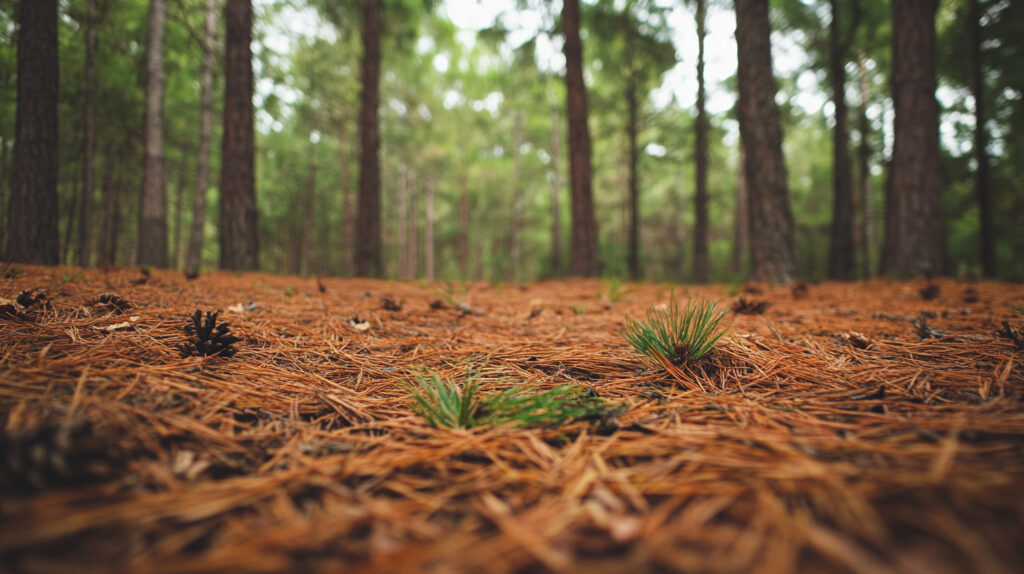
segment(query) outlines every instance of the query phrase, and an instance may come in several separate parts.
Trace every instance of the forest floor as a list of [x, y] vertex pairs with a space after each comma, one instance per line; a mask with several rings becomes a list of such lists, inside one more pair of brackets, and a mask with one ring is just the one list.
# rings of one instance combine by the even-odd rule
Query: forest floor
[[[813, 284], [797, 299], [789, 286], [675, 287], [676, 297], [704, 296], [731, 307], [740, 297], [771, 302], [763, 315], [728, 314], [729, 331], [705, 366], [667, 371], [634, 352], [621, 337], [624, 318], [668, 301], [673, 285], [570, 280], [513, 285], [420, 283], [211, 273], [190, 281], [170, 271], [0, 268], [0, 413], [4, 424], [0, 502], [0, 569], [15, 572], [513, 572], [562, 571], [595, 572], [1018, 572], [1024, 561], [1024, 344], [1024, 320], [1012, 306], [1024, 304], [1024, 285], [938, 280], [935, 299], [922, 299], [922, 281]], [[515, 385], [580, 385], [604, 401], [602, 416], [555, 426], [434, 429], [411, 409], [410, 386], [426, 368], [454, 381], [477, 369], [484, 394]], [[233, 357], [182, 357], [183, 326], [196, 309], [218, 310], [241, 340]], [[46, 298], [23, 308], [11, 301], [28, 288], [42, 290]]]

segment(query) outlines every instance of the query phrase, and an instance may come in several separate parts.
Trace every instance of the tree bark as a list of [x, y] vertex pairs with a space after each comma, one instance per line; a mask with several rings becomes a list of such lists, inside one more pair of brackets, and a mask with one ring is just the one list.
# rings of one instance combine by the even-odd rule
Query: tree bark
[[351, 276], [354, 263], [354, 250], [356, 217], [351, 182], [349, 147], [346, 122], [346, 114], [342, 111], [338, 125], [339, 152], [338, 159], [340, 165], [342, 213], [342, 230], [341, 271], [343, 276]]
[[407, 265], [408, 261], [408, 236], [406, 232], [408, 225], [408, 168], [401, 162], [398, 166], [398, 178], [395, 197], [396, 224], [394, 239], [396, 250], [397, 274], [399, 279], [408, 279]]
[[512, 183], [513, 188], [512, 199], [512, 209], [510, 257], [512, 267], [511, 274], [512, 281], [520, 281], [522, 274], [522, 241], [521, 237], [523, 224], [523, 210], [522, 203], [523, 199], [522, 170], [522, 160], [520, 152], [523, 136], [523, 117], [521, 113], [515, 111], [514, 116], [513, 139], [513, 151], [514, 157]]
[[381, 14], [380, 0], [363, 0], [363, 25], [362, 30], [363, 50], [361, 70], [362, 85], [360, 123], [361, 150], [358, 218], [356, 228], [357, 241], [356, 258], [356, 275], [363, 277], [379, 277], [381, 273], [381, 241], [380, 186], [378, 113], [379, 97]]
[[597, 229], [594, 211], [591, 180], [591, 146], [587, 118], [587, 106], [586, 91], [582, 71], [583, 53], [579, 34], [580, 22], [579, 0], [564, 0], [562, 15], [563, 33], [565, 37], [564, 50], [566, 61], [567, 109], [569, 129], [570, 179], [572, 201], [571, 268], [572, 274], [578, 276], [596, 276], [599, 272]]
[[222, 268], [234, 270], [254, 270], [259, 268], [259, 248], [254, 166], [253, 89], [253, 75], [251, 46], [253, 14], [251, 0], [228, 0], [226, 8], [225, 93], [223, 116], [223, 134], [221, 168], [220, 259]]
[[560, 137], [561, 123], [558, 111], [558, 106], [552, 106], [551, 135], [551, 168], [552, 172], [551, 181], [551, 215], [552, 219], [551, 238], [551, 263], [553, 276], [558, 277], [562, 275], [562, 250], [561, 207], [560, 202], [562, 179], [560, 160], [561, 154], [561, 146]]
[[788, 282], [795, 277], [794, 235], [793, 220], [789, 202], [785, 166], [782, 153], [782, 137], [778, 108], [775, 101], [776, 87], [772, 69], [768, 4], [762, 0], [735, 0], [737, 22], [736, 35], [738, 47], [739, 114], [741, 138], [746, 150], [746, 166], [749, 206], [751, 214], [751, 240], [753, 248], [753, 262], [755, 277], [776, 282]]
[[435, 259], [434, 230], [436, 221], [435, 206], [435, 190], [434, 183], [431, 181], [425, 185], [425, 210], [426, 226], [424, 232], [424, 258], [425, 276], [428, 281], [433, 281], [435, 277]]
[[201, 262], [206, 210], [206, 196], [209, 185], [210, 157], [212, 138], [213, 104], [213, 76], [216, 60], [215, 50], [217, 13], [216, 8], [217, 0], [207, 0], [205, 16], [204, 54], [203, 65], [200, 78], [200, 137], [197, 161], [197, 176], [193, 210], [193, 220], [185, 266], [186, 270], [191, 273], [198, 273]]
[[143, 184], [139, 211], [138, 264], [167, 267], [168, 235], [167, 208], [167, 190], [165, 168], [163, 114], [165, 83], [164, 58], [164, 39], [167, 9], [166, 0], [150, 0], [148, 36], [146, 55], [146, 87], [145, 96]]
[[940, 273], [942, 268], [943, 246], [939, 209], [938, 105], [935, 97], [936, 83], [935, 23], [938, 0], [892, 0], [893, 35], [892, 80], [895, 118], [891, 182], [891, 236], [886, 238], [886, 268], [888, 273], [909, 277]]
[[986, 126], [985, 75], [982, 46], [984, 41], [982, 23], [984, 13], [979, 0], [970, 0], [973, 65], [972, 75], [973, 93], [975, 104], [975, 119], [974, 152], [976, 162], [975, 183], [975, 194], [979, 209], [980, 255], [983, 277], [994, 278], [996, 274], [996, 260], [992, 194], [990, 184], [990, 164], [988, 152], [988, 134]]
[[305, 187], [303, 206], [303, 225], [301, 231], [301, 244], [299, 256], [299, 274], [303, 276], [310, 276], [312, 268], [313, 244], [313, 235], [315, 222], [316, 204], [315, 193], [317, 182], [317, 163], [314, 145], [310, 152], [310, 160], [308, 178]]
[[856, 273], [855, 248], [853, 239], [854, 223], [854, 208], [851, 167], [849, 154], [847, 105], [845, 96], [846, 80], [845, 64], [846, 60], [846, 50], [842, 39], [841, 18], [839, 11], [838, 0], [831, 0], [830, 47], [830, 60], [829, 77], [835, 113], [835, 125], [833, 131], [833, 196], [831, 238], [828, 272], [829, 278], [839, 280], [852, 280]]
[[94, 165], [95, 136], [94, 107], [95, 73], [94, 55], [96, 42], [95, 25], [95, 0], [87, 0], [85, 18], [83, 22], [85, 51], [83, 96], [83, 145], [81, 218], [79, 226], [78, 241], [76, 252], [77, 265], [84, 267], [91, 264], [91, 237], [93, 225]]
[[418, 254], [419, 236], [418, 197], [416, 176], [415, 171], [410, 169], [408, 179], [407, 214], [408, 216], [407, 220], [408, 224], [407, 231], [407, 262], [406, 266], [408, 279], [416, 279], [418, 276], [418, 268], [419, 258]]
[[639, 127], [639, 106], [638, 87], [634, 79], [630, 78], [627, 82], [626, 94], [627, 112], [628, 166], [629, 213], [627, 266], [630, 278], [635, 281], [641, 278], [639, 249], [640, 239], [639, 196], [640, 192], [638, 167], [639, 159], [638, 141]]
[[747, 256], [750, 249], [749, 240], [750, 217], [749, 210], [748, 190], [746, 175], [746, 153], [742, 144], [739, 151], [737, 182], [736, 181], [733, 241], [731, 259], [733, 273], [739, 274], [744, 271]]
[[467, 176], [463, 174], [460, 179], [459, 225], [459, 233], [457, 243], [457, 251], [460, 271], [462, 280], [468, 280], [470, 277], [470, 261], [469, 244], [468, 240], [469, 236], [471, 219], [471, 210]]
[[60, 239], [58, 229], [59, 202], [57, 192], [58, 154], [58, 100], [59, 82], [57, 0], [22, 0], [18, 7], [17, 96], [13, 179], [8, 211], [8, 241], [6, 255], [8, 261], [54, 265], [59, 262]]
[[708, 159], [708, 121], [706, 109], [706, 96], [704, 72], [705, 64], [706, 0], [697, 0], [696, 19], [698, 44], [697, 73], [698, 90], [696, 104], [697, 108], [696, 129], [696, 177], [694, 251], [694, 280], [698, 283], [705, 283], [709, 281], [710, 275], [709, 248], [708, 195], [707, 183]]
[[867, 114], [867, 108], [870, 95], [866, 65], [866, 56], [861, 52], [858, 61], [858, 77], [860, 97], [858, 115], [860, 138], [858, 153], [860, 180], [862, 240], [862, 275], [865, 279], [874, 275], [872, 261], [875, 249], [873, 233], [872, 192], [872, 179], [870, 167], [871, 143], [871, 129]]

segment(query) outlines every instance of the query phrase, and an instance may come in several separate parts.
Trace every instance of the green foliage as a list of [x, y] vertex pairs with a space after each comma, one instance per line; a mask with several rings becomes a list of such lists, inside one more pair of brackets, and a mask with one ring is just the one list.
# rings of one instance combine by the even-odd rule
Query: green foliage
[[1018, 315], [1024, 316], [1024, 305], [1017, 305], [1011, 304], [1010, 306], [1013, 311]]
[[698, 361], [711, 353], [717, 341], [724, 335], [726, 328], [719, 329], [718, 326], [729, 310], [716, 311], [717, 302], [702, 299], [696, 302], [690, 297], [685, 308], [680, 312], [674, 294], [668, 306], [663, 308], [653, 307], [648, 310], [646, 321], [637, 321], [627, 315], [627, 328], [623, 335], [636, 351], [658, 361], [668, 361], [676, 365], [691, 360]]
[[478, 373], [473, 373], [461, 382], [444, 380], [435, 372], [428, 376], [416, 376], [416, 385], [406, 385], [413, 398], [412, 409], [435, 428], [467, 428], [513, 424], [518, 426], [559, 425], [574, 420], [591, 419], [603, 411], [603, 401], [572, 385], [564, 385], [545, 391], [535, 392], [529, 386], [515, 386], [497, 393], [482, 393]]

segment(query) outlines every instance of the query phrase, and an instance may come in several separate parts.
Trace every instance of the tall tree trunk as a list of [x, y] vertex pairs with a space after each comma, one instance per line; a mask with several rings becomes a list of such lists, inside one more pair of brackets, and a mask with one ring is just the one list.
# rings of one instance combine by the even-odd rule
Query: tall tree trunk
[[518, 111], [514, 113], [513, 146], [514, 159], [512, 181], [513, 190], [512, 197], [512, 209], [510, 257], [512, 267], [511, 274], [512, 280], [519, 281], [522, 276], [522, 241], [521, 236], [523, 224], [523, 215], [522, 159], [520, 151], [523, 137], [523, 116]]
[[872, 277], [874, 267], [872, 261], [875, 249], [873, 235], [872, 190], [872, 177], [870, 169], [871, 140], [871, 128], [867, 113], [869, 98], [869, 86], [866, 65], [866, 57], [862, 52], [858, 59], [858, 78], [860, 99], [858, 113], [860, 139], [858, 153], [860, 180], [862, 240], [862, 277], [867, 278]]
[[735, 0], [737, 22], [736, 35], [738, 47], [739, 113], [741, 139], [746, 151], [746, 166], [749, 206], [751, 213], [751, 237], [754, 271], [757, 277], [778, 282], [788, 282], [795, 276], [794, 229], [788, 194], [785, 165], [783, 159], [779, 110], [775, 102], [776, 86], [772, 71], [768, 3], [761, 0]]
[[706, 96], [704, 72], [705, 62], [706, 16], [706, 0], [697, 0], [696, 18], [698, 45], [697, 72], [698, 89], [696, 104], [697, 108], [696, 131], [696, 176], [694, 250], [694, 280], [699, 283], [709, 282], [710, 274], [709, 249], [708, 194], [707, 184], [708, 158], [708, 121], [706, 109]]
[[558, 277], [562, 275], [562, 242], [561, 219], [561, 208], [560, 201], [562, 181], [562, 175], [560, 169], [561, 146], [560, 137], [561, 123], [558, 111], [558, 106], [552, 106], [551, 137], [550, 153], [552, 174], [551, 179], [551, 215], [552, 219], [551, 238], [551, 263], [553, 276]]
[[840, 280], [852, 280], [856, 273], [855, 248], [853, 239], [854, 223], [854, 207], [851, 168], [849, 155], [847, 106], [845, 97], [846, 79], [845, 65], [846, 61], [846, 51], [842, 36], [841, 23], [838, 0], [831, 0], [830, 47], [830, 60], [829, 77], [835, 113], [835, 125], [833, 131], [833, 196], [831, 238], [828, 271], [829, 278]]
[[407, 275], [407, 279], [416, 279], [418, 276], [418, 267], [419, 259], [418, 255], [419, 235], [418, 199], [416, 175], [414, 170], [409, 170], [409, 174], [407, 204], [408, 223], [407, 232], [407, 261], [406, 265]]
[[95, 249], [97, 256], [96, 264], [100, 267], [109, 267], [112, 263], [109, 253], [110, 235], [112, 212], [111, 200], [113, 196], [113, 176], [114, 170], [107, 165], [103, 175], [103, 181], [100, 192], [101, 196], [97, 217], [99, 221], [98, 233], [96, 234]]
[[426, 224], [424, 232], [424, 258], [425, 276], [428, 281], [433, 281], [435, 277], [435, 256], [434, 233], [436, 220], [435, 205], [435, 189], [433, 181], [428, 181], [425, 187], [425, 214]]
[[744, 271], [746, 259], [750, 250], [749, 239], [750, 218], [749, 209], [748, 189], [746, 173], [746, 152], [741, 142], [739, 153], [737, 181], [736, 185], [732, 251], [731, 255], [732, 271], [737, 275]]
[[362, 29], [363, 51], [361, 67], [362, 89], [361, 97], [360, 130], [361, 149], [358, 217], [356, 231], [358, 242], [356, 253], [356, 275], [364, 277], [379, 277], [381, 273], [381, 241], [380, 186], [378, 113], [379, 95], [381, 16], [380, 0], [363, 0], [363, 25]]
[[399, 279], [408, 279], [407, 267], [408, 259], [408, 237], [406, 232], [408, 225], [408, 168], [401, 162], [398, 167], [398, 178], [396, 190], [395, 207], [396, 215], [395, 220], [396, 226], [394, 238], [396, 250], [397, 275]]
[[227, 0], [226, 12], [225, 93], [223, 116], [223, 135], [221, 169], [220, 256], [222, 268], [234, 270], [254, 270], [259, 268], [259, 248], [254, 166], [253, 89], [253, 74], [251, 46], [253, 13], [251, 0]]
[[83, 144], [81, 220], [79, 225], [78, 242], [76, 253], [77, 265], [84, 267], [90, 265], [91, 247], [91, 236], [93, 224], [94, 165], [95, 133], [94, 113], [95, 67], [94, 61], [95, 43], [95, 0], [87, 0], [84, 27], [85, 58], [84, 67], [83, 106]]
[[471, 213], [470, 198], [468, 188], [468, 178], [464, 173], [460, 178], [459, 224], [459, 233], [457, 243], [457, 251], [460, 271], [462, 280], [468, 280], [470, 277], [470, 261], [469, 244], [468, 240], [470, 231]]
[[312, 268], [313, 236], [315, 221], [316, 204], [315, 193], [317, 182], [317, 162], [314, 146], [310, 153], [311, 157], [309, 166], [308, 179], [305, 186], [303, 206], [303, 223], [301, 231], [301, 244], [299, 256], [299, 274], [303, 276], [310, 276]]
[[78, 204], [81, 181], [76, 180], [72, 182], [72, 187], [71, 200], [68, 205], [67, 217], [63, 219], [67, 222], [62, 243], [59, 257], [61, 264], [70, 264], [69, 257], [72, 241], [73, 233], [75, 226], [76, 216], [78, 213]]
[[992, 192], [990, 186], [990, 165], [988, 151], [988, 133], [986, 127], [985, 102], [985, 72], [982, 47], [984, 41], [982, 25], [983, 11], [980, 0], [970, 0], [973, 64], [973, 95], [975, 103], [975, 119], [974, 152], [976, 162], [975, 183], [975, 193], [979, 211], [980, 253], [983, 277], [994, 278], [996, 274], [996, 263]]
[[205, 14], [204, 57], [200, 80], [200, 137], [197, 161], [197, 176], [193, 210], [193, 220], [185, 266], [186, 270], [192, 273], [198, 272], [201, 262], [202, 245], [205, 226], [206, 196], [209, 185], [210, 157], [212, 138], [213, 104], [213, 76], [216, 59], [215, 51], [217, 12], [217, 0], [207, 0]]
[[167, 9], [166, 0], [150, 0], [148, 36], [146, 55], [146, 81], [144, 131], [145, 135], [143, 181], [139, 212], [138, 264], [166, 267], [168, 246], [167, 211], [167, 190], [165, 169], [163, 115], [165, 83], [164, 60], [164, 39]]
[[638, 139], [639, 129], [639, 106], [638, 87], [634, 79], [630, 78], [627, 82], [626, 94], [627, 112], [628, 166], [628, 182], [627, 186], [629, 191], [628, 210], [629, 215], [628, 232], [628, 248], [627, 265], [630, 278], [635, 281], [641, 278], [639, 249], [640, 239], [639, 196], [640, 192], [638, 167], [639, 159]]
[[354, 263], [354, 252], [356, 216], [351, 183], [349, 148], [346, 121], [346, 114], [343, 109], [338, 125], [339, 153], [338, 158], [341, 176], [342, 226], [341, 272], [343, 276], [351, 276]]
[[562, 15], [563, 34], [565, 38], [564, 49], [566, 60], [567, 110], [569, 129], [570, 181], [572, 194], [571, 272], [577, 276], [597, 276], [599, 271], [597, 231], [591, 185], [591, 146], [588, 125], [586, 90], [582, 72], [583, 53], [579, 34], [580, 22], [579, 0], [564, 0]]
[[892, 236], [886, 238], [886, 268], [888, 272], [907, 277], [940, 273], [942, 268], [943, 246], [939, 208], [938, 105], [935, 97], [936, 83], [935, 21], [938, 0], [892, 0], [893, 35], [892, 76], [894, 111], [894, 141], [891, 176], [891, 210]]
[[18, 8], [17, 95], [13, 181], [8, 210], [8, 239], [6, 259], [10, 261], [56, 265], [61, 258], [58, 226], [59, 202], [57, 192], [58, 154], [58, 100], [59, 82], [57, 0], [21, 0]]

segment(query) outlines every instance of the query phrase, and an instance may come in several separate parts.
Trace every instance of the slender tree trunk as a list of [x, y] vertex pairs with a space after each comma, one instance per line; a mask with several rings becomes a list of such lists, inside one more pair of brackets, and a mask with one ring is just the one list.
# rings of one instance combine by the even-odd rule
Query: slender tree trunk
[[225, 89], [221, 170], [221, 203], [219, 227], [221, 268], [235, 270], [255, 270], [259, 268], [259, 246], [254, 165], [253, 88], [253, 74], [251, 44], [253, 15], [251, 0], [227, 0], [226, 12]]
[[639, 135], [639, 106], [638, 87], [634, 79], [630, 78], [627, 82], [626, 94], [627, 112], [628, 166], [628, 182], [629, 198], [628, 251], [627, 264], [629, 275], [632, 280], [639, 280], [641, 276], [640, 265], [640, 239], [639, 196], [640, 192], [638, 167], [639, 159], [638, 139]]
[[69, 257], [78, 209], [78, 202], [80, 198], [80, 193], [81, 181], [76, 180], [72, 182], [72, 187], [71, 200], [68, 206], [67, 216], [65, 220], [67, 223], [65, 229], [60, 251], [60, 260], [61, 264], [70, 264]]
[[18, 7], [17, 94], [13, 180], [8, 210], [8, 238], [6, 259], [10, 261], [55, 265], [61, 260], [58, 227], [59, 203], [57, 192], [58, 154], [58, 100], [59, 82], [57, 0], [22, 0]]
[[185, 267], [188, 272], [194, 273], [198, 272], [202, 257], [202, 246], [205, 227], [206, 203], [206, 196], [209, 185], [210, 157], [212, 141], [213, 115], [213, 76], [216, 59], [215, 51], [217, 12], [216, 8], [217, 0], [207, 0], [205, 16], [204, 54], [203, 65], [200, 78], [200, 137], [197, 161], [197, 176], [194, 200], [192, 227], [186, 259]]
[[100, 191], [101, 195], [97, 217], [100, 223], [96, 236], [95, 249], [97, 256], [97, 267], [108, 267], [112, 264], [109, 254], [110, 235], [112, 211], [111, 199], [113, 195], [113, 170], [108, 166], [104, 171], [102, 187]]
[[435, 277], [435, 256], [434, 233], [436, 220], [435, 207], [435, 189], [433, 181], [428, 181], [425, 187], [425, 211], [426, 225], [424, 233], [424, 258], [425, 276], [427, 280], [433, 281]]
[[400, 163], [398, 167], [398, 176], [395, 205], [396, 217], [396, 226], [394, 238], [396, 247], [397, 275], [399, 279], [408, 279], [407, 265], [408, 259], [408, 237], [406, 232], [408, 225], [408, 185], [408, 170], [406, 166]]
[[85, 60], [84, 67], [83, 108], [83, 144], [81, 220], [79, 225], [78, 242], [76, 253], [77, 265], [84, 267], [90, 265], [91, 247], [91, 236], [93, 225], [94, 163], [95, 135], [94, 109], [95, 71], [94, 57], [95, 49], [95, 0], [87, 0], [84, 27]]
[[358, 242], [356, 253], [356, 272], [357, 276], [377, 277], [381, 275], [381, 237], [379, 145], [378, 118], [380, 61], [381, 11], [380, 0], [363, 0], [363, 37], [361, 110], [360, 118], [361, 161], [358, 217], [356, 231]]
[[139, 212], [138, 259], [139, 264], [166, 267], [168, 262], [167, 191], [165, 167], [163, 119], [165, 81], [164, 62], [164, 39], [167, 9], [166, 0], [150, 0], [148, 37], [146, 55], [146, 84], [144, 130], [145, 135], [143, 181]]
[[746, 152], [742, 143], [739, 151], [738, 170], [736, 186], [732, 252], [731, 256], [732, 268], [733, 273], [739, 274], [744, 271], [746, 259], [750, 249], [749, 240], [749, 234], [750, 222], [748, 192], [746, 173]]
[[522, 276], [522, 241], [521, 237], [523, 224], [523, 211], [522, 159], [520, 151], [522, 146], [523, 132], [523, 115], [517, 111], [514, 115], [513, 140], [513, 147], [514, 159], [512, 181], [513, 190], [512, 199], [512, 211], [510, 257], [512, 268], [511, 278], [515, 281], [519, 281]]
[[741, 139], [746, 150], [746, 168], [749, 205], [751, 212], [751, 238], [755, 276], [777, 282], [789, 282], [795, 275], [794, 225], [788, 197], [786, 170], [782, 153], [782, 135], [778, 108], [775, 102], [776, 87], [772, 71], [768, 3], [761, 0], [735, 0], [737, 23], [736, 35], [738, 48], [739, 112]]
[[891, 183], [891, 236], [886, 238], [886, 268], [888, 272], [907, 277], [939, 273], [942, 269], [943, 247], [939, 209], [938, 105], [935, 97], [936, 83], [935, 21], [938, 0], [892, 0], [893, 37], [892, 80], [895, 117]]
[[587, 106], [586, 91], [582, 71], [583, 53], [579, 34], [580, 22], [579, 0], [564, 0], [562, 15], [563, 33], [565, 37], [564, 50], [566, 62], [567, 110], [569, 129], [570, 181], [572, 193], [572, 218], [571, 269], [574, 276], [595, 276], [599, 274], [597, 227], [595, 218], [591, 184], [591, 147], [589, 131], [587, 124]]
[[552, 242], [551, 247], [551, 262], [553, 276], [558, 277], [562, 275], [562, 249], [561, 208], [560, 201], [562, 182], [562, 175], [560, 169], [561, 146], [560, 137], [561, 123], [557, 105], [552, 107], [551, 149], [550, 153], [552, 174], [551, 179], [551, 213], [552, 221], [551, 238]]
[[406, 266], [408, 279], [416, 279], [418, 276], [418, 267], [419, 259], [418, 255], [419, 235], [418, 199], [416, 175], [414, 170], [409, 170], [408, 195], [408, 212], [407, 242], [407, 262]]
[[975, 113], [974, 153], [976, 162], [975, 183], [975, 193], [979, 211], [980, 255], [983, 277], [994, 278], [996, 273], [995, 235], [994, 231], [992, 191], [990, 185], [990, 164], [988, 152], [988, 134], [986, 126], [985, 71], [982, 46], [984, 41], [982, 25], [983, 11], [980, 0], [970, 0], [973, 63], [972, 78]]
[[303, 276], [310, 276], [312, 267], [313, 235], [316, 208], [315, 193], [317, 182], [317, 163], [314, 147], [311, 151], [311, 158], [309, 166], [308, 179], [305, 186], [303, 206], [303, 225], [301, 229], [301, 244], [299, 256], [299, 274]]
[[469, 246], [468, 241], [470, 229], [471, 214], [467, 175], [463, 174], [460, 179], [459, 223], [459, 234], [457, 244], [457, 249], [460, 273], [463, 280], [468, 280], [470, 276], [469, 257]]
[[839, 280], [852, 280], [856, 272], [855, 252], [853, 239], [854, 221], [854, 207], [851, 168], [849, 155], [847, 106], [845, 97], [846, 81], [845, 65], [846, 61], [845, 47], [843, 44], [838, 0], [831, 0], [830, 46], [831, 46], [829, 77], [835, 113], [835, 125], [833, 131], [833, 197], [830, 251], [828, 269], [829, 278]]
[[696, 104], [697, 108], [696, 131], [696, 176], [694, 250], [694, 280], [699, 283], [707, 283], [710, 277], [708, 204], [707, 174], [708, 168], [708, 121], [706, 109], [706, 94], [704, 73], [705, 61], [706, 13], [706, 0], [697, 0], [696, 18], [698, 43], [697, 74], [698, 89]]
[[875, 249], [873, 234], [872, 193], [872, 178], [870, 168], [871, 140], [871, 129], [869, 120], [867, 116], [867, 109], [870, 95], [866, 65], [866, 56], [861, 52], [858, 61], [858, 77], [860, 98], [858, 111], [860, 139], [858, 154], [859, 170], [861, 177], [860, 186], [862, 221], [862, 274], [865, 279], [873, 276], [873, 257]]
[[347, 132], [346, 115], [343, 109], [338, 125], [339, 153], [338, 158], [341, 175], [342, 227], [342, 249], [340, 250], [342, 258], [341, 271], [343, 276], [351, 276], [354, 263], [354, 252], [356, 216], [351, 183], [349, 144]]

